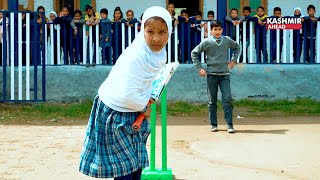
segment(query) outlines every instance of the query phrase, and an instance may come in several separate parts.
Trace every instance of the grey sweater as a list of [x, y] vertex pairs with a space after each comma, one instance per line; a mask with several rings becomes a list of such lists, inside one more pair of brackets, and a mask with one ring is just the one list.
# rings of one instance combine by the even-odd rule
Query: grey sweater
[[205, 39], [198, 45], [193, 49], [191, 53], [191, 57], [193, 61], [196, 65], [196, 67], [198, 70], [202, 67], [199, 58], [200, 55], [203, 51], [207, 57], [206, 61], [207, 67], [207, 73], [211, 73], [222, 74], [230, 73], [228, 66], [229, 61], [228, 56], [228, 52], [229, 48], [233, 50], [233, 55], [231, 61], [234, 61], [236, 64], [238, 58], [240, 54], [240, 46], [235, 41], [230, 38], [226, 36], [221, 36], [220, 39], [220, 43], [218, 43], [211, 37], [209, 37]]

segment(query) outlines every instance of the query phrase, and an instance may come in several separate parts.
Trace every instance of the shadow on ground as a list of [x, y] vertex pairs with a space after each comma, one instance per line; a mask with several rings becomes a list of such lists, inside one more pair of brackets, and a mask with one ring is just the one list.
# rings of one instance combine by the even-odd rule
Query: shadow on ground
[[237, 133], [252, 134], [250, 133], [255, 134], [285, 134], [290, 130], [284, 129], [280, 129], [276, 130], [237, 130], [236, 133]]

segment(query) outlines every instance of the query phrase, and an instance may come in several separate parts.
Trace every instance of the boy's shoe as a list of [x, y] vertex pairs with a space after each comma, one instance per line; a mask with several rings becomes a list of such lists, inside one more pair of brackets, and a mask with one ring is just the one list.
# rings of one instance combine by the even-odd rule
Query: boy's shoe
[[212, 132], [218, 132], [218, 130], [217, 126], [212, 126], [210, 130]]
[[235, 133], [235, 128], [234, 130], [233, 126], [228, 126], [227, 130], [229, 134], [230, 133]]

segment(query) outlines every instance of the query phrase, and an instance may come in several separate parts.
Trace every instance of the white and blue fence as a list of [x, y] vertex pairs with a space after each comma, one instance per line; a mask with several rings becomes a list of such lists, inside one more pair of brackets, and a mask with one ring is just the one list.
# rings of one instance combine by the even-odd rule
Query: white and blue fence
[[[130, 45], [139, 31], [141, 25], [137, 22], [132, 22], [129, 26], [125, 23], [119, 22], [113, 23], [101, 22], [94, 26], [76, 23], [77, 33], [70, 27], [70, 19], [63, 19], [57, 23], [52, 23], [46, 22], [45, 18], [36, 12], [25, 11], [21, 12], [15, 12], [1, 11], [4, 14], [1, 26], [3, 30], [3, 34], [0, 45], [1, 45], [0, 68], [2, 68], [2, 88], [1, 101], [45, 101], [46, 97], [45, 90], [45, 67], [48, 65], [90, 65], [98, 64], [105, 65], [113, 65], [126, 47]], [[237, 26], [228, 23], [224, 23], [224, 33], [232, 38], [241, 45], [242, 56], [238, 59], [239, 63], [257, 64], [276, 63], [293, 64], [297, 63], [304, 64], [320, 64], [320, 53], [316, 53], [320, 48], [320, 25], [319, 21], [303, 24], [303, 31], [297, 30], [268, 30], [264, 27], [256, 28], [255, 23], [253, 19], [248, 19]], [[210, 34], [210, 21], [191, 21], [187, 22], [181, 21], [174, 28], [171, 38], [167, 46], [168, 58], [168, 62], [178, 61], [181, 63], [192, 63], [190, 55], [192, 50], [196, 45]], [[201, 54], [201, 62], [204, 63], [206, 58], [204, 53]], [[42, 18], [42, 22], [38, 23], [39, 18]]]
[[[3, 20], [1, 24], [2, 31], [0, 64], [2, 69], [2, 83], [1, 102], [18, 101], [45, 101], [45, 61], [46, 53], [41, 53], [46, 51], [44, 39], [40, 37], [40, 29], [42, 29], [42, 34], [45, 34], [45, 23], [37, 23], [38, 12], [15, 12], [1, 11], [3, 14]], [[24, 14], [26, 18], [23, 18]], [[22, 31], [23, 28], [25, 32]]]

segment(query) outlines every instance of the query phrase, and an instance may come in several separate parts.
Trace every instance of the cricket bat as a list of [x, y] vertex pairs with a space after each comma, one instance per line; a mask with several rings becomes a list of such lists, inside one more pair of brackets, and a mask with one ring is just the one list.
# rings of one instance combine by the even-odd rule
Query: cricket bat
[[[153, 82], [152, 86], [153, 86], [151, 94], [151, 98], [155, 101], [159, 101], [160, 98], [162, 93], [170, 79], [173, 74], [179, 65], [178, 61], [173, 63], [169, 63], [164, 66], [160, 71]], [[132, 126], [133, 130], [137, 131], [139, 130], [144, 119], [145, 118], [143, 114], [141, 113], [140, 113], [137, 118], [134, 122]], [[150, 103], [151, 102], [147, 103], [150, 104]]]

